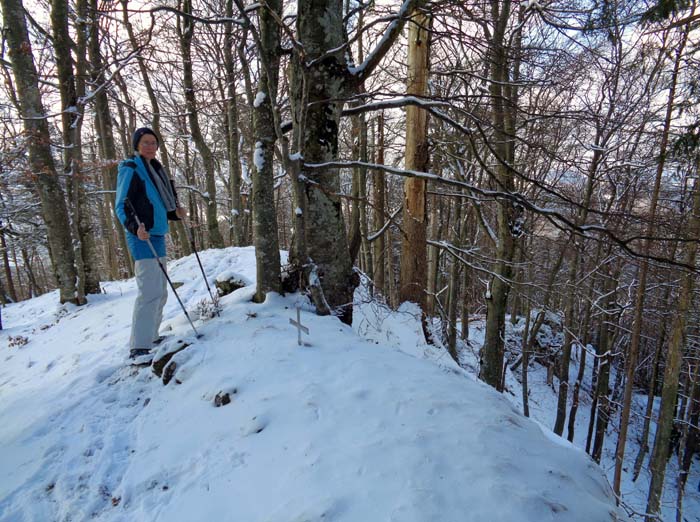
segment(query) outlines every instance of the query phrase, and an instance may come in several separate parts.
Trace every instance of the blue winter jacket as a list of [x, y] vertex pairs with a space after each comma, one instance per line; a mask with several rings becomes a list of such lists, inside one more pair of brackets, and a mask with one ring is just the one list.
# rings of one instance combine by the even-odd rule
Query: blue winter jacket
[[[151, 242], [159, 257], [164, 257], [166, 253], [165, 246], [165, 235], [168, 231], [168, 219], [177, 220], [174, 212], [167, 213], [160, 195], [142, 158], [138, 155], [122, 161], [119, 166], [116, 193], [115, 212], [126, 230], [127, 243], [134, 261], [154, 257], [147, 241], [140, 240], [136, 235], [138, 226], [132, 207], [136, 210], [139, 220], [144, 223], [146, 229], [150, 234]], [[162, 169], [161, 165], [154, 159], [152, 165], [157, 169]], [[131, 206], [125, 203], [127, 199], [131, 202]]]

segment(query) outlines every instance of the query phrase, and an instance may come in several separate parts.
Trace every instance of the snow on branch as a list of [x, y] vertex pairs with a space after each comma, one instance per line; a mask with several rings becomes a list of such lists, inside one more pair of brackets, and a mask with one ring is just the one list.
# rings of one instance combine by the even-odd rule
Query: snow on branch
[[389, 218], [386, 222], [380, 229], [373, 233], [367, 236], [367, 241], [371, 242], [380, 237], [388, 228], [392, 223], [393, 225], [394, 220], [399, 213], [403, 209], [403, 205], [400, 205], [389, 217]]
[[[444, 101], [436, 101], [432, 99], [415, 96], [405, 96], [386, 100], [382, 100], [351, 107], [344, 108], [341, 114], [343, 117], [352, 116], [368, 112], [377, 111], [394, 108], [399, 108], [411, 105], [421, 107], [435, 117], [453, 127], [466, 135], [473, 135], [473, 129], [467, 127], [437, 108], [450, 108], [454, 107], [448, 102]], [[292, 130], [293, 124], [291, 120], [281, 122], [281, 129], [282, 133], [286, 133]]]

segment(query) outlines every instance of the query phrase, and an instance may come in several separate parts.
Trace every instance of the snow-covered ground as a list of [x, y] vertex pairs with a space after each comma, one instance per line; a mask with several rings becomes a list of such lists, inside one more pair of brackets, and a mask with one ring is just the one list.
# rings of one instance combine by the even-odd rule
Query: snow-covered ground
[[[4, 308], [0, 351], [0, 521], [123, 521], [358, 522], [573, 521], [600, 522], [627, 519], [616, 506], [603, 471], [581, 450], [551, 434], [549, 418], [536, 422], [520, 415], [516, 397], [499, 394], [456, 365], [440, 349], [423, 344], [410, 307], [392, 313], [370, 300], [356, 307], [353, 329], [330, 317], [318, 317], [302, 295], [270, 296], [264, 304], [251, 303], [254, 287], [249, 285], [221, 299], [222, 316], [195, 323], [204, 337], [177, 355], [178, 370], [167, 386], [147, 368], [135, 370], [125, 365], [135, 284], [132, 280], [108, 283], [85, 307], [59, 306], [56, 292]], [[202, 252], [201, 257], [211, 282], [220, 274], [238, 274], [244, 281], [255, 281], [254, 251], [249, 248]], [[193, 256], [168, 264], [172, 279], [184, 283], [178, 291], [191, 313], [208, 296]], [[166, 307], [162, 331], [176, 338], [191, 338], [188, 324], [172, 295]], [[302, 323], [311, 330], [298, 347], [296, 329], [289, 323], [300, 306]], [[532, 398], [534, 415], [550, 415], [548, 398]], [[214, 398], [228, 392], [232, 402], [216, 408]], [[539, 391], [536, 370], [531, 373], [532, 387]]]
[[[646, 507], [650, 476], [647, 466], [649, 457], [648, 452], [638, 479], [632, 482], [632, 470], [639, 450], [647, 401], [646, 394], [633, 394], [632, 414], [626, 447], [621, 487], [623, 506], [634, 520], [641, 520]], [[528, 371], [529, 403], [530, 415], [547, 430], [551, 430], [555, 423], [558, 393], [558, 381], [555, 376], [552, 386], [547, 384], [547, 369], [539, 364], [531, 364]], [[590, 418], [593, 369], [593, 358], [594, 348], [589, 345], [589, 353], [586, 358], [579, 405], [574, 428], [574, 444], [579, 448], [585, 448]], [[697, 464], [693, 464], [683, 495], [683, 522], [700, 522], [700, 474]], [[677, 454], [672, 454], [667, 468], [662, 509], [662, 520], [676, 521], [678, 463]], [[600, 465], [611, 484], [614, 475], [617, 434], [619, 427], [619, 408], [609, 422]], [[506, 376], [506, 391], [504, 395], [519, 411], [523, 411], [521, 376], [521, 367], [514, 373], [508, 370]], [[506, 324], [508, 338], [515, 344], [519, 344], [524, 328], [524, 319], [520, 317], [516, 325], [512, 325], [509, 318]], [[484, 334], [484, 320], [475, 320], [471, 326], [470, 335], [474, 346], [482, 346]], [[580, 347], [574, 347], [568, 381], [573, 384], [577, 378], [581, 356]], [[541, 331], [543, 343], [561, 344], [563, 334], [544, 327]], [[477, 357], [476, 350], [463, 350], [462, 365], [476, 365]], [[648, 442], [651, 449], [654, 439], [655, 425], [652, 421]], [[611, 388], [615, 379], [615, 367], [611, 369], [610, 384]], [[572, 394], [570, 389], [567, 411], [571, 408]], [[652, 414], [656, 419], [659, 398]], [[564, 436], [568, 434], [568, 428], [564, 428]]]

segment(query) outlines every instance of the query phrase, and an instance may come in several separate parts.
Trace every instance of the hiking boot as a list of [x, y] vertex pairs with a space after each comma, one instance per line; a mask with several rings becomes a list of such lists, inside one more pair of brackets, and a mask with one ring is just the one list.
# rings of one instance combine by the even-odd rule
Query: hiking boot
[[129, 359], [137, 359], [135, 358], [140, 357], [151, 354], [151, 349], [130, 349]]
[[133, 366], [143, 366], [150, 365], [153, 359], [153, 354], [150, 349], [131, 349], [129, 356], [129, 364]]

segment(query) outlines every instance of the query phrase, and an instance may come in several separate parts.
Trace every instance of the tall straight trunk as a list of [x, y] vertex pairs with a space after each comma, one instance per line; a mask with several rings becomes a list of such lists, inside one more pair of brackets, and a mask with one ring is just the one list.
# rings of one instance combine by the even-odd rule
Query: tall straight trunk
[[28, 283], [28, 287], [30, 290], [30, 296], [36, 296], [40, 295], [44, 292], [37, 281], [31, 262], [31, 258], [26, 248], [21, 248], [21, 252], [24, 265], [27, 273]]
[[[581, 330], [582, 342], [580, 348], [581, 352], [578, 371], [573, 394], [572, 403], [569, 415], [568, 423], [567, 440], [573, 443], [575, 430], [575, 423], [577, 412], [579, 405], [579, 396], [583, 381], [586, 364], [587, 348], [590, 337], [589, 329], [591, 320], [592, 310], [591, 304], [594, 294], [595, 282], [594, 278], [590, 278], [588, 293], [584, 303], [585, 309], [584, 320]], [[598, 242], [596, 255], [593, 262], [598, 265], [602, 249], [602, 243]]]
[[[689, 376], [691, 376], [690, 390], [687, 391], [690, 402], [687, 418], [684, 419], [681, 439], [679, 445], [678, 453], [679, 475], [677, 481], [676, 522], [683, 522], [682, 512], [683, 500], [685, 492], [685, 488], [689, 474], [693, 458], [696, 452], [697, 445], [700, 440], [698, 426], [698, 422], [700, 419], [700, 384], [698, 381], [700, 366], [697, 362], [691, 364], [689, 370]], [[694, 357], [697, 361], [697, 349], [694, 354]]]
[[[663, 320], [660, 325], [660, 332], [656, 341], [656, 346], [652, 363], [652, 371], [649, 381], [649, 389], [647, 395], [647, 401], [642, 432], [639, 442], [639, 448], [633, 469], [633, 481], [636, 481], [641, 470], [645, 457], [649, 450], [649, 446], [648, 442], [651, 423], [657, 388], [658, 375], [662, 351], [666, 343], [667, 329], [667, 321]], [[665, 303], [664, 310], [668, 310], [672, 309], [671, 296], [671, 281], [668, 280], [663, 301]], [[675, 247], [674, 251], [670, 257], [675, 259]]]
[[584, 336], [582, 344], [580, 346], [580, 356], [577, 377], [574, 387], [572, 399], [572, 403], [569, 414], [567, 432], [567, 439], [570, 443], [574, 441], [576, 416], [580, 401], [579, 403], [580, 390], [582, 385], [585, 369], [587, 350], [586, 346], [587, 344], [588, 336], [586, 328], [588, 327], [588, 316], [584, 322]]
[[[13, 263], [16, 268], [17, 286], [17, 294], [19, 299], [21, 300], [23, 295], [31, 297], [31, 290], [28, 283], [27, 287], [27, 292], [23, 291], [22, 271], [19, 269], [20, 265], [18, 262], [17, 252], [15, 247], [13, 244], [12, 249], [12, 255]], [[54, 272], [52, 284], [47, 282], [46, 286], [50, 288], [50, 285], [56, 286], [57, 282]], [[50, 254], [50, 248], [49, 250], [49, 256]]]
[[529, 352], [527, 342], [531, 320], [531, 306], [529, 298], [526, 302], [526, 310], [525, 325], [521, 342], [522, 344], [522, 366], [521, 387], [523, 407], [523, 415], [529, 417], [529, 386], [528, 382], [529, 364]]
[[[351, 261], [355, 264], [362, 242], [360, 212], [360, 186], [363, 179], [366, 179], [366, 168], [362, 167], [354, 167], [352, 171], [350, 211], [348, 237], [348, 245]], [[351, 140], [352, 138], [352, 156], [353, 160], [363, 161], [360, 156], [360, 149], [361, 121], [364, 115], [352, 116]]]
[[35, 178], [40, 199], [43, 218], [47, 228], [47, 236], [55, 274], [58, 282], [61, 303], [84, 304], [84, 298], [78, 294], [75, 261], [70, 224], [63, 189], [59, 181], [51, 151], [51, 138], [39, 87], [38, 74], [35, 65], [24, 12], [24, 7], [21, 0], [2, 0], [1, 3], [8, 46], [29, 152], [29, 165]]
[[[439, 270], [440, 249], [432, 244], [427, 247], [427, 273], [425, 314], [429, 317], [434, 316], [437, 299], [438, 270]], [[431, 240], [438, 241], [442, 238], [439, 237], [440, 230], [441, 214], [440, 210], [441, 203], [436, 195], [429, 197], [428, 236]]]
[[[418, 178], [407, 178], [404, 184], [403, 228], [400, 270], [399, 297], [402, 302], [409, 301], [419, 305], [424, 314], [426, 310], [427, 254], [427, 242], [426, 181]], [[418, 10], [413, 12], [408, 34], [408, 61], [407, 94], [411, 96], [425, 96], [428, 92], [428, 85], [431, 17], [426, 13]], [[427, 112], [417, 106], [409, 106], [406, 110], [406, 135], [405, 168], [409, 170], [426, 171], [429, 160], [427, 134]]]
[[[374, 278], [374, 285], [377, 291], [382, 295], [386, 297], [387, 293], [386, 289], [385, 276], [387, 271], [386, 264], [386, 246], [391, 241], [385, 241], [386, 231], [379, 234], [373, 242], [373, 256], [374, 266], [373, 270]], [[385, 199], [385, 193], [386, 191], [384, 173], [377, 170], [373, 176], [374, 182], [373, 186], [374, 200], [373, 227], [375, 231], [380, 231], [384, 227], [385, 221], [384, 215], [386, 206]], [[376, 162], [381, 165], [385, 162], [384, 149], [384, 114], [382, 111], [377, 118], [376, 157]]]
[[524, 259], [523, 245], [516, 245], [516, 251], [514, 260], [515, 274], [514, 273], [513, 289], [511, 301], [510, 322], [514, 327], [518, 321], [518, 317], [521, 313], [522, 304], [521, 299], [523, 276], [523, 269], [521, 265]]
[[[471, 266], [465, 265], [462, 270], [461, 310], [461, 318], [460, 316], [461, 329], [460, 336], [462, 340], [467, 341], [469, 338], [469, 317], [470, 305], [472, 304], [470, 287], [471, 281]], [[470, 206], [462, 226], [462, 244], [468, 244], [469, 241], [473, 234], [471, 224], [473, 221], [473, 213], [474, 209]]]
[[10, 302], [12, 302], [6, 292], [2, 277], [0, 277], [0, 330], [2, 330], [2, 307]]
[[[684, 440], [679, 453], [681, 457], [680, 468], [681, 469], [678, 484], [678, 493], [679, 499], [678, 503], [680, 504], [685, 488], [694, 456], [697, 452], [698, 445], [700, 442], [700, 430], [698, 427], [700, 420], [700, 385], [699, 378], [700, 365], [696, 362], [694, 365], [692, 388], [690, 395], [691, 401], [687, 422], [684, 423]], [[696, 349], [695, 356], [698, 354]]]
[[[655, 441], [650, 463], [651, 478], [647, 504], [648, 522], [656, 520], [655, 515], [659, 513], [669, 449], [669, 444], [673, 423], [677, 397], [685, 330], [689, 311], [691, 305], [696, 274], [692, 272], [685, 272], [681, 279], [681, 286], [677, 309], [672, 324], [666, 360]], [[700, 181], [696, 180], [693, 193], [693, 207], [688, 226], [690, 241], [686, 245], [685, 265], [695, 266], [700, 235]], [[700, 156], [697, 161], [696, 170], [700, 174]]]
[[[369, 278], [373, 280], [373, 267], [372, 252], [368, 237], [369, 231], [368, 204], [367, 181], [367, 174], [366, 169], [362, 168], [359, 171], [359, 195], [360, 201], [359, 210], [361, 243], [361, 254], [364, 266], [364, 270]], [[361, 121], [360, 132], [360, 159], [364, 162], [368, 162], [368, 127], [367, 122], [363, 116]]]
[[[77, 57], [77, 69], [74, 75], [71, 57], [72, 41], [69, 34], [68, 21], [68, 2], [64, 0], [52, 0], [51, 16], [62, 109], [63, 165], [68, 181], [68, 192], [71, 203], [73, 235], [79, 240], [76, 247], [76, 266], [79, 275], [78, 284], [78, 295], [100, 293], [99, 272], [97, 265], [98, 251], [88, 203], [84, 187], [84, 177], [80, 167], [83, 163], [81, 133], [83, 119], [84, 103], [80, 102], [85, 96], [85, 76], [87, 69], [87, 39], [84, 32], [79, 31], [76, 49]], [[85, 7], [84, 3], [78, 7]]]
[[342, 2], [338, 0], [317, 1], [306, 0], [298, 2], [297, 31], [299, 40], [306, 53], [303, 65], [297, 55], [293, 61], [292, 95], [295, 101], [295, 120], [300, 152], [304, 161], [300, 166], [300, 176], [295, 188], [302, 193], [297, 201], [305, 203], [305, 208], [297, 206], [297, 215], [303, 230], [297, 230], [297, 234], [304, 234], [296, 240], [306, 246], [305, 258], [294, 261], [297, 266], [303, 267], [312, 288], [316, 288], [312, 295], [318, 313], [325, 314], [335, 312], [347, 325], [352, 323], [352, 305], [354, 285], [352, 281], [352, 265], [342, 210], [339, 173], [335, 168], [310, 169], [307, 164], [322, 164], [338, 158], [338, 132], [343, 99], [346, 95], [347, 69], [343, 30]]
[[[353, 264], [366, 241], [366, 220], [363, 225], [364, 213], [363, 208], [366, 208], [366, 202], [363, 198], [366, 191], [366, 185], [367, 169], [362, 166], [353, 168], [352, 176], [352, 194], [350, 218], [350, 227], [348, 240], [349, 250]], [[367, 123], [364, 113], [352, 117], [351, 131], [352, 143], [352, 159], [367, 163]], [[364, 10], [359, 10], [356, 29], [358, 34], [357, 49], [358, 47], [357, 60], [360, 64], [364, 59]], [[346, 0], [345, 13], [349, 10], [349, 4]], [[364, 91], [364, 86], [358, 87], [361, 95]], [[364, 272], [372, 270], [365, 267]], [[372, 275], [368, 274], [371, 280]]]
[[[231, 241], [234, 246], [243, 246], [242, 216], [243, 212], [241, 205], [241, 181], [242, 177], [239, 150], [240, 135], [238, 128], [238, 109], [236, 89], [234, 54], [233, 50], [235, 43], [232, 22], [227, 22], [224, 26], [225, 31], [224, 52], [224, 64], [226, 75], [227, 98], [226, 103], [226, 114], [228, 125], [228, 133], [227, 138], [229, 165], [229, 189], [231, 200], [230, 210], [231, 214]], [[226, 15], [227, 19], [233, 19], [233, 0], [226, 0]]]
[[[626, 378], [620, 418], [620, 427], [615, 456], [615, 467], [613, 483], [613, 491], [619, 495], [631, 406], [638, 352], [641, 338], [648, 268], [647, 259], [642, 258], [635, 301], [634, 316], [631, 338], [626, 361]], [[664, 122], [659, 150], [659, 158], [653, 190], [649, 207], [649, 218], [645, 236], [650, 237], [654, 236], [655, 222], [660, 189], [671, 128], [671, 123], [675, 102], [675, 93], [684, 50], [688, 37], [688, 29], [684, 28], [681, 36], [681, 40], [676, 48], [674, 67], [672, 72]], [[642, 247], [642, 253], [648, 256], [652, 247], [651, 243], [647, 238]]]
[[[451, 261], [449, 277], [448, 304], [448, 351], [454, 360], [459, 364], [459, 359], [457, 349], [457, 319], [458, 299], [460, 283], [459, 273], [460, 263], [458, 259], [453, 256]], [[461, 202], [458, 198], [454, 203], [454, 226], [452, 230], [452, 242], [457, 247], [461, 246], [461, 229], [462, 225], [461, 206]]]
[[[192, 58], [192, 41], [194, 34], [194, 19], [187, 17], [177, 19], [178, 32], [180, 39], [180, 48], [183, 61], [183, 82], [185, 102], [190, 131], [192, 139], [198, 150], [202, 159], [207, 194], [206, 203], [206, 208], [208, 239], [209, 245], [213, 248], [223, 248], [224, 244], [218, 222], [218, 208], [216, 198], [216, 189], [215, 164], [214, 157], [200, 127], [197, 101], [194, 86]], [[192, 15], [192, 0], [183, 0], [182, 9], [185, 15]]]
[[[88, 52], [90, 63], [91, 90], [95, 92], [94, 97], [95, 123], [101, 157], [105, 166], [103, 170], [103, 189], [107, 191], [115, 191], [117, 178], [118, 156], [114, 136], [111, 111], [106, 91], [103, 87], [106, 81], [100, 45], [101, 37], [99, 18], [99, 8], [97, 0], [78, 0], [78, 12], [87, 12], [88, 16], [82, 19], [78, 26], [81, 31], [89, 33]], [[125, 232], [115, 213], [115, 192], [110, 192], [107, 197], [110, 207], [110, 213], [121, 254], [120, 258], [124, 271], [128, 277], [133, 275], [133, 261], [128, 253]]]
[[8, 295], [13, 302], [17, 302], [18, 299], [13, 280], [9, 259], [7, 242], [6, 241], [4, 227], [3, 229], [0, 223], [0, 251], [2, 255], [3, 265]]
[[103, 239], [102, 243], [103, 251], [103, 257], [106, 261], [107, 267], [109, 271], [109, 280], [115, 280], [120, 278], [119, 254], [116, 247], [117, 245], [116, 231], [112, 225], [109, 203], [105, 200], [98, 202], [98, 209], [101, 228], [103, 232]]
[[280, 41], [279, 28], [275, 18], [281, 17], [282, 8], [280, 0], [268, 0], [267, 7], [259, 10], [260, 30], [260, 57], [262, 66], [258, 87], [258, 92], [253, 109], [254, 113], [253, 128], [255, 143], [254, 169], [252, 190], [254, 239], [256, 260], [256, 302], [263, 302], [268, 291], [281, 292], [280, 261], [277, 218], [274, 201], [274, 183], [273, 160], [276, 138], [273, 110], [273, 104], [277, 98]]
[[[577, 291], [577, 279], [580, 262], [585, 252], [585, 242], [583, 238], [578, 239], [574, 236], [572, 240], [575, 246], [574, 253], [569, 272], [569, 288], [567, 292], [565, 316], [565, 335], [560, 363], [558, 400], [557, 405], [557, 413], [553, 430], [557, 435], [562, 435], [566, 418], [566, 410], [569, 387], [569, 370], [574, 327], [579, 321], [574, 315], [574, 307]], [[594, 143], [599, 146], [594, 151], [588, 171], [586, 186], [581, 208], [576, 220], [578, 226], [584, 225], [587, 219], [599, 166], [602, 159], [601, 147], [606, 143], [606, 138], [603, 133], [603, 128], [598, 128], [596, 134]], [[608, 112], [608, 118], [612, 115]]]
[[[591, 456], [596, 462], [600, 463], [606, 433], [612, 409], [609, 388], [611, 366], [613, 362], [611, 337], [608, 323], [609, 319], [605, 313], [601, 315], [597, 348], [597, 357], [599, 361], [596, 392], [597, 402], [596, 419], [593, 446]], [[611, 310], [615, 301], [615, 290], [617, 286], [620, 268], [617, 266], [613, 274], [610, 270], [604, 279], [602, 293], [607, 296], [604, 300], [602, 306], [604, 310]]]
[[[479, 376], [483, 381], [501, 391], [502, 387], [504, 352], [505, 317], [512, 272], [512, 262], [515, 251], [515, 242], [520, 233], [515, 227], [519, 221], [518, 210], [511, 202], [501, 201], [497, 205], [497, 225], [496, 264], [486, 301], [487, 313], [484, 343], [480, 355], [481, 362]], [[514, 192], [514, 177], [511, 167], [514, 157], [514, 128], [508, 128], [513, 118], [505, 113], [516, 110], [510, 103], [506, 106], [504, 87], [510, 79], [505, 34], [510, 16], [511, 1], [490, 1], [493, 28], [489, 43], [489, 90], [492, 104], [491, 117], [493, 128], [494, 150], [499, 158], [495, 168], [497, 189], [506, 192]]]

